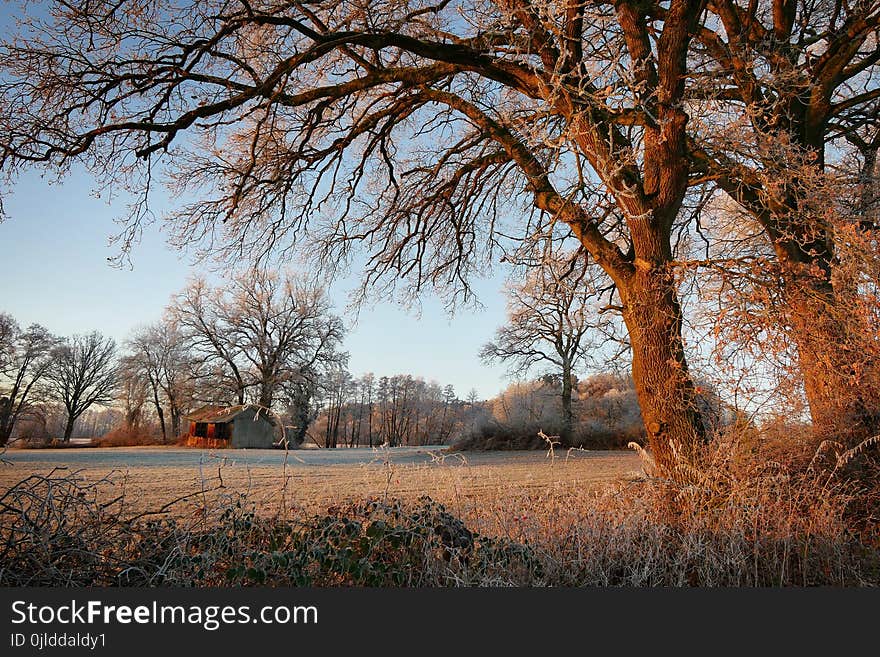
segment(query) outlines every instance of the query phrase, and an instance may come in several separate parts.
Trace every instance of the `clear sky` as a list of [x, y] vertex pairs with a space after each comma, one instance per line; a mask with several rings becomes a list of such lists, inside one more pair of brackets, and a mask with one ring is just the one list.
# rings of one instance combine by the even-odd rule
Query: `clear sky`
[[[118, 229], [113, 220], [125, 212], [124, 201], [107, 202], [90, 195], [93, 182], [86, 173], [74, 173], [60, 185], [51, 185], [35, 173], [21, 178], [6, 206], [9, 219], [0, 224], [0, 310], [12, 314], [22, 326], [37, 321], [61, 336], [97, 329], [121, 343], [136, 326], [158, 320], [171, 295], [184, 287], [188, 278], [204, 269], [168, 245], [157, 223], [144, 232], [143, 238], [132, 254], [132, 268], [112, 267], [106, 259], [119, 251], [107, 241]], [[500, 290], [504, 280], [500, 274], [475, 284], [484, 310], [461, 310], [451, 319], [436, 298], [424, 296], [421, 317], [393, 303], [366, 304], [344, 342], [350, 354], [350, 371], [356, 376], [370, 371], [379, 376], [406, 373], [454, 386], [461, 399], [474, 387], [482, 399], [494, 396], [506, 385], [503, 366], [487, 367], [476, 357], [481, 346], [505, 320], [505, 302]], [[351, 281], [342, 281], [331, 288], [337, 311], [351, 328], [353, 318], [343, 313]], [[161, 205], [161, 191], [157, 191], [157, 206]]]
[[[86, 174], [74, 172], [62, 185], [50, 185], [36, 173], [22, 177], [5, 205], [9, 219], [0, 224], [0, 311], [10, 312], [22, 326], [37, 321], [59, 335], [98, 330], [121, 343], [136, 326], [157, 320], [172, 294], [183, 288], [189, 276], [203, 271], [203, 267], [193, 267], [187, 256], [168, 246], [158, 225], [151, 226], [132, 254], [132, 269], [113, 268], [106, 260], [119, 252], [107, 239], [118, 231], [113, 219], [125, 213], [124, 199], [109, 203], [90, 194], [95, 182]], [[487, 367], [478, 362], [478, 351], [505, 319], [505, 303], [501, 292], [503, 273], [474, 284], [484, 308], [479, 311], [462, 310], [450, 319], [437, 299], [424, 296], [421, 317], [392, 303], [364, 304], [355, 327], [350, 316], [343, 314], [353, 279], [331, 288], [339, 312], [350, 329], [344, 345], [350, 356], [349, 370], [356, 376], [370, 371], [379, 376], [406, 373], [454, 386], [461, 399], [474, 387], [482, 399], [493, 396], [506, 385], [504, 366]], [[0, 35], [10, 31], [18, 7], [10, 3], [0, 3]], [[162, 210], [162, 189], [156, 187], [154, 210]]]

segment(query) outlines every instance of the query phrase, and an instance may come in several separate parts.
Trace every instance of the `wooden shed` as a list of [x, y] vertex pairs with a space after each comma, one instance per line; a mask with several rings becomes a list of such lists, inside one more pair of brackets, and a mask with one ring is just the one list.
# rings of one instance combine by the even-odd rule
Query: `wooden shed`
[[273, 418], [264, 410], [247, 405], [226, 407], [206, 406], [187, 416], [189, 423], [188, 445], [216, 448], [252, 448], [259, 449], [272, 448], [280, 438], [280, 432]]

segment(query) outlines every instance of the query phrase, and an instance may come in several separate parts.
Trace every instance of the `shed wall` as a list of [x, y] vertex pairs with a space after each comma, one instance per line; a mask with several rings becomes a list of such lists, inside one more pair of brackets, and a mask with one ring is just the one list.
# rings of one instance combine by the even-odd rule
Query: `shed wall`
[[276, 438], [277, 431], [273, 424], [262, 415], [255, 417], [256, 411], [248, 410], [234, 418], [233, 423], [232, 439], [230, 446], [234, 448], [244, 448], [265, 449], [272, 448]]

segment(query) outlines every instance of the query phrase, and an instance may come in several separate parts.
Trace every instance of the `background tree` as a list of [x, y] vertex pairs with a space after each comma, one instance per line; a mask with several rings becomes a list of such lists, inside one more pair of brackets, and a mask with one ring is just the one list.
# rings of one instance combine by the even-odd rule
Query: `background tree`
[[262, 270], [252, 270], [237, 274], [226, 288], [212, 290], [202, 280], [196, 280], [174, 300], [171, 311], [203, 365], [218, 364], [225, 373], [239, 403], [244, 403], [249, 391], [253, 390], [252, 399], [261, 406], [271, 408], [277, 395], [285, 385], [300, 386], [292, 397], [301, 401], [312, 396], [308, 386], [324, 370], [335, 365], [342, 356], [339, 350], [344, 331], [341, 321], [332, 313], [324, 289], [296, 278]]
[[272, 406], [275, 395], [283, 383], [299, 376], [304, 372], [320, 371], [340, 359], [339, 348], [344, 332], [341, 320], [330, 313], [330, 305], [323, 288], [292, 277], [282, 277], [275, 273], [258, 270], [237, 276], [230, 291], [230, 299], [224, 314], [231, 330], [230, 334], [248, 363], [258, 392], [257, 403], [268, 408]]
[[174, 439], [181, 434], [181, 418], [193, 405], [195, 383], [197, 375], [197, 365], [189, 351], [187, 341], [175, 322], [167, 318], [136, 331], [128, 342], [131, 364], [136, 367], [147, 386], [159, 421], [163, 442], [167, 442], [169, 430]]
[[318, 372], [311, 368], [301, 367], [297, 376], [286, 381], [283, 386], [286, 403], [285, 415], [293, 429], [288, 438], [298, 444], [303, 443], [310, 426], [317, 417], [320, 411], [315, 402], [320, 397], [321, 379]]
[[204, 279], [197, 278], [172, 300], [169, 313], [179, 325], [193, 354], [198, 360], [198, 368], [210, 379], [212, 387], [228, 390], [232, 398], [224, 401], [229, 404], [233, 398], [237, 404], [244, 404], [249, 383], [246, 379], [247, 373], [242, 362], [241, 347], [232, 337], [230, 322], [234, 321], [227, 309], [223, 290], [210, 288]]
[[365, 443], [371, 446], [382, 444], [390, 446], [409, 445], [448, 444], [462, 428], [466, 414], [465, 404], [457, 399], [451, 386], [442, 387], [438, 384], [410, 375], [383, 376], [375, 386], [375, 378], [371, 373], [354, 379], [349, 372], [342, 368], [327, 377], [322, 389], [322, 409], [315, 421], [316, 433], [326, 447], [356, 447]]
[[148, 381], [144, 377], [139, 354], [128, 354], [120, 358], [119, 369], [119, 384], [118, 389], [124, 411], [123, 428], [128, 436], [135, 436], [141, 432], [144, 411], [150, 392]]
[[15, 336], [20, 327], [11, 315], [7, 313], [0, 313], [0, 374], [6, 374], [13, 358], [14, 348]]
[[3, 352], [3, 369], [0, 373], [0, 447], [9, 442], [18, 420], [26, 415], [42, 392], [41, 384], [51, 365], [51, 351], [58, 339], [51, 335], [47, 329], [35, 323], [22, 331], [9, 315], [0, 316], [0, 332], [3, 343], [0, 348]]
[[508, 303], [508, 323], [497, 330], [495, 340], [486, 344], [479, 354], [484, 362], [502, 361], [508, 363], [511, 373], [524, 377], [533, 367], [542, 365], [554, 367], [560, 378], [561, 389], [562, 421], [561, 438], [564, 444], [571, 444], [573, 423], [572, 392], [576, 369], [585, 362], [588, 355], [587, 337], [591, 331], [596, 332], [598, 314], [597, 293], [589, 278], [588, 262], [578, 252], [571, 254], [548, 255], [543, 266], [530, 269], [521, 283], [508, 285], [506, 292]]
[[48, 368], [46, 378], [53, 397], [63, 405], [66, 412], [66, 419], [62, 441], [69, 442], [76, 422], [89, 408], [96, 404], [108, 404], [113, 401], [117, 382], [116, 344], [112, 338], [105, 338], [96, 331], [85, 335], [75, 335], [67, 339], [60, 345], [53, 349], [51, 363]]
[[322, 396], [326, 401], [325, 411], [324, 448], [335, 448], [339, 446], [340, 430], [344, 431], [343, 416], [353, 388], [351, 375], [345, 368], [340, 366], [327, 373], [325, 380], [322, 385]]

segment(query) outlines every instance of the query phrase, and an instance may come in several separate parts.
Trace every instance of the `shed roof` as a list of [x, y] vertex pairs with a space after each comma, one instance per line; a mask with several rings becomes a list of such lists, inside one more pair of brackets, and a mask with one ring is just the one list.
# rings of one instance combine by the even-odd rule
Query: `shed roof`
[[247, 410], [252, 409], [269, 422], [274, 425], [275, 423], [272, 417], [267, 413], [250, 405], [245, 404], [226, 407], [220, 406], [204, 406], [185, 417], [192, 422], [217, 424], [230, 422]]

